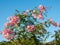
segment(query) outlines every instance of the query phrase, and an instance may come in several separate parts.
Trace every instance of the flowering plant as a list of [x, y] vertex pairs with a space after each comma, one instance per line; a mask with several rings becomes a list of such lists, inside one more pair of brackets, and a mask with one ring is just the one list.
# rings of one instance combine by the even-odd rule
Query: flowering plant
[[[51, 24], [55, 26], [56, 26], [60, 27], [60, 24], [55, 22], [51, 19], [45, 20], [45, 17], [44, 17], [46, 13], [47, 10], [45, 6], [40, 5], [39, 4], [38, 9], [30, 10], [23, 11], [22, 13], [18, 13], [17, 9], [16, 12], [17, 10], [17, 14], [15, 14], [15, 15], [8, 18], [9, 21], [4, 24], [5, 27], [3, 31], [2, 30], [2, 34], [5, 36], [3, 37], [14, 42], [13, 44], [14, 45], [16, 44], [17, 45], [19, 44], [15, 43], [15, 41], [19, 40], [18, 43], [20, 44], [21, 43], [23, 45], [28, 45], [26, 44], [35, 45], [39, 45], [40, 43], [40, 41], [42, 41], [44, 37], [44, 35], [46, 40], [47, 36], [45, 36], [46, 34], [49, 35], [49, 34], [46, 29], [45, 28], [45, 27], [49, 27], [50, 25]], [[43, 38], [42, 39], [42, 37], [43, 37]], [[28, 42], [25, 42], [26, 41]], [[48, 33], [48, 34], [47, 34], [47, 33]]]

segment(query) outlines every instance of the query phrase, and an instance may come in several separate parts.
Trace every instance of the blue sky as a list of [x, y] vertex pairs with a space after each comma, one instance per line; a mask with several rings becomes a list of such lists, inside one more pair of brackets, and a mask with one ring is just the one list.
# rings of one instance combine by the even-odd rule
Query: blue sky
[[[4, 24], [7, 20], [6, 21], [7, 17], [14, 15], [15, 11], [15, 9], [18, 9], [20, 11], [29, 10], [27, 9], [32, 9], [37, 6], [41, 4], [46, 6], [49, 7], [53, 7], [50, 9], [48, 9], [48, 13], [47, 14], [48, 18], [53, 18], [55, 20], [53, 21], [60, 22], [60, 0], [0, 0], [0, 30], [1, 32], [4, 28]], [[57, 29], [58, 28], [56, 28], [52, 26], [46, 30], [48, 30], [48, 31], [52, 32], [53, 35], [53, 31]], [[5, 40], [1, 34], [0, 36], [0, 41], [6, 40], [6, 38]], [[51, 41], [53, 39], [50, 38], [46, 41]]]

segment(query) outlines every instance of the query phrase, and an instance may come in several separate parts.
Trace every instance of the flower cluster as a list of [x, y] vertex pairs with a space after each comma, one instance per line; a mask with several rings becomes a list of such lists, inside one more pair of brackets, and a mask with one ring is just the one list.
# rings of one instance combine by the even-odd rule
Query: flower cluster
[[9, 22], [6, 22], [4, 25], [5, 27], [10, 26], [14, 26], [14, 24]]
[[46, 10], [45, 6], [39, 5], [39, 7], [38, 7], [40, 10], [40, 12], [38, 16], [39, 19], [44, 19], [43, 15], [42, 15], [45, 10]]
[[[16, 25], [16, 23], [17, 25], [19, 21], [19, 17], [17, 16], [13, 16], [8, 18], [9, 22], [7, 22], [3, 25], [6, 27], [11, 27]], [[12, 30], [9, 28], [5, 28], [2, 33], [4, 36], [4, 38], [9, 39], [15, 38], [14, 37], [14, 30]]]
[[[38, 14], [33, 14], [31, 15], [35, 18], [42, 19], [43, 20], [44, 19], [43, 15], [42, 15], [45, 10], [46, 10], [45, 6], [39, 5], [38, 9], [40, 10], [39, 14], [37, 15]], [[33, 12], [36, 12], [36, 10], [33, 10]]]
[[53, 20], [53, 19], [48, 20], [50, 21], [50, 22], [53, 26], [60, 27], [60, 24], [54, 21]]
[[42, 12], [46, 10], [45, 6], [39, 5], [39, 7], [38, 7], [40, 10]]
[[4, 38], [9, 39], [7, 40], [14, 38], [14, 31], [9, 29], [4, 29], [2, 33], [4, 36]]
[[35, 26], [33, 25], [27, 25], [26, 31], [29, 32], [31, 32], [35, 30]]
[[19, 17], [17, 16], [12, 16], [14, 17], [9, 17], [8, 20], [10, 20], [10, 23], [15, 24], [17, 24], [19, 20]]
[[[44, 20], [44, 14], [46, 10], [46, 7], [41, 5], [38, 6], [38, 10], [36, 9], [36, 10], [27, 10], [20, 14], [17, 14], [14, 16], [8, 18], [9, 21], [4, 24], [5, 25], [5, 28], [2, 33], [4, 35], [4, 38], [6, 38], [6, 39], [13, 39], [15, 37], [15, 35], [18, 35], [19, 34], [19, 37], [21, 33], [22, 36], [25, 35], [25, 33], [27, 33], [28, 32], [29, 33], [29, 32], [34, 32], [38, 34], [38, 32], [42, 32], [41, 35], [44, 31], [46, 32], [45, 29], [43, 25], [45, 25], [45, 23], [42, 22], [39, 22], [39, 20], [36, 19], [41, 19]], [[52, 25], [60, 27], [60, 24], [53, 21], [52, 19], [49, 20]], [[25, 32], [25, 30], [27, 31]], [[27, 34], [26, 35], [28, 37]], [[42, 25], [42, 24], [44, 24]], [[21, 31], [21, 30], [23, 30]], [[41, 30], [39, 31], [39, 30]], [[22, 28], [22, 29], [21, 29]]]
[[[19, 16], [18, 15], [12, 16], [8, 18], [9, 21], [4, 24], [5, 28], [2, 33], [6, 39], [11, 39], [14, 38], [15, 35], [14, 35], [14, 30], [16, 27], [15, 26], [17, 25], [18, 26], [18, 23], [20, 25], [20, 20], [22, 21], [23, 20], [25, 21], [24, 19], [21, 19], [21, 18], [26, 18], [26, 16], [28, 16], [31, 13], [31, 15], [30, 16], [33, 17], [33, 19], [37, 19], [38, 18], [38, 19], [44, 19], [44, 17], [43, 17], [43, 13], [46, 10], [45, 6], [40, 5], [38, 6], [38, 10], [32, 10], [32, 13], [31, 13], [31, 10], [27, 10], [24, 13]], [[31, 23], [31, 21], [29, 22], [29, 20], [26, 22], [25, 23], [23, 22], [21, 22], [25, 24], [26, 23], [27, 25], [25, 28], [27, 32], [32, 32], [35, 31], [36, 27], [34, 24], [27, 24], [27, 22]], [[23, 15], [23, 16], [22, 16]], [[34, 22], [33, 22], [34, 23]], [[15, 28], [14, 27], [15, 27]], [[13, 29], [12, 29], [13, 28]]]
[[19, 22], [19, 17], [17, 16], [12, 16], [8, 18], [9, 22], [7, 22], [3, 25], [8, 26], [13, 26]]

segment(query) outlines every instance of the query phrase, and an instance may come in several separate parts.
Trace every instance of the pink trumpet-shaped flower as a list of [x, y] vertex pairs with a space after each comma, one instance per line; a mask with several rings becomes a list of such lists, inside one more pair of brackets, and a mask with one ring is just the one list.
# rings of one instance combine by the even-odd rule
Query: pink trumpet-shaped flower
[[48, 20], [50, 21], [50, 22], [53, 26], [57, 26], [57, 23], [53, 21], [53, 19]]
[[48, 20], [51, 22], [53, 22], [53, 19], [51, 18]]
[[9, 36], [8, 32], [7, 34], [6, 34], [2, 37], [7, 38], [9, 37]]
[[45, 6], [39, 5], [38, 7], [40, 10], [42, 12], [46, 10]]
[[49, 20], [50, 22], [53, 26], [60, 27], [60, 24], [56, 22], [54, 22], [52, 18]]
[[52, 22], [52, 25], [57, 27], [57, 23], [56, 22]]
[[14, 34], [13, 36], [9, 36], [7, 39], [9, 40], [14, 38]]
[[39, 19], [40, 19], [44, 20], [44, 16], [43, 18], [42, 14], [40, 14], [36, 17]]
[[14, 34], [13, 36], [8, 35], [4, 35], [4, 39], [5, 38], [9, 40], [14, 38]]
[[2, 33], [3, 34], [8, 34], [6, 33], [12, 34], [14, 32], [12, 30], [8, 29], [4, 29]]
[[26, 32], [31, 32], [35, 30], [35, 26], [33, 25], [28, 25], [26, 29], [28, 31]]
[[57, 26], [60, 27], [60, 24], [58, 23], [57, 22]]
[[14, 17], [10, 17], [9, 19], [12, 24], [17, 24], [19, 20], [19, 17], [17, 16], [12, 16]]
[[2, 33], [4, 36], [4, 38], [9, 39], [15, 38], [14, 37], [14, 32], [12, 30], [8, 29], [4, 29]]
[[14, 26], [14, 24], [9, 22], [7, 22], [3, 25], [6, 26]]
[[42, 15], [38, 15], [37, 18], [40, 19], [44, 20], [44, 17]]
[[31, 27], [32, 30], [35, 30], [35, 26], [33, 24]]
[[39, 19], [40, 19], [44, 20], [44, 16], [43, 18], [42, 13], [41, 11], [37, 17]]

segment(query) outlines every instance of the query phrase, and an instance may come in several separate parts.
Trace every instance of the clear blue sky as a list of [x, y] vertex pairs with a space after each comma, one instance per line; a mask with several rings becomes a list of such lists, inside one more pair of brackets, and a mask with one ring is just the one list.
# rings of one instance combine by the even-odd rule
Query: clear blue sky
[[[48, 7], [52, 7], [51, 10], [48, 11], [47, 15], [50, 19], [50, 17], [54, 19], [56, 22], [60, 22], [60, 0], [0, 0], [0, 30], [1, 32], [4, 28], [4, 23], [7, 21], [6, 18], [13, 15], [15, 13], [15, 9], [18, 9], [20, 11], [31, 9], [32, 9], [37, 6], [41, 4], [40, 3], [43, 5], [44, 5]], [[49, 31], [53, 33], [53, 31], [57, 29], [57, 28], [50, 26], [52, 27], [48, 28], [48, 32]], [[1, 34], [0, 36], [0, 41], [7, 40], [3, 38]], [[49, 38], [47, 41], [51, 41], [53, 39]]]

